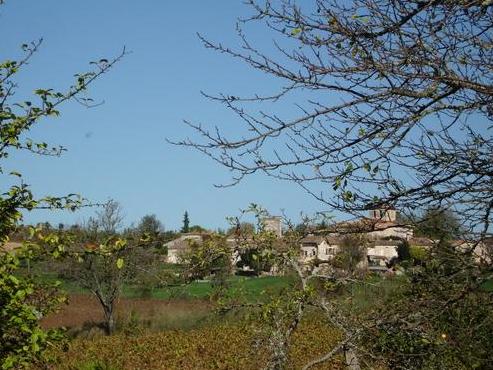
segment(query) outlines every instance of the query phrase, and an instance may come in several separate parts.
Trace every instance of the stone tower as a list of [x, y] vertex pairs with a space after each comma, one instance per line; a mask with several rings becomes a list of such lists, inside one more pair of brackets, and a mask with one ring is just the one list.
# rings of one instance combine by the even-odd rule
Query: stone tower
[[393, 208], [388, 208], [386, 209], [381, 209], [371, 210], [369, 211], [370, 215], [370, 219], [382, 221], [387, 222], [395, 222], [396, 220], [397, 213], [395, 209]]
[[272, 216], [264, 219], [264, 226], [266, 231], [270, 231], [274, 233], [277, 237], [281, 237], [282, 235], [282, 226], [281, 217], [277, 216]]

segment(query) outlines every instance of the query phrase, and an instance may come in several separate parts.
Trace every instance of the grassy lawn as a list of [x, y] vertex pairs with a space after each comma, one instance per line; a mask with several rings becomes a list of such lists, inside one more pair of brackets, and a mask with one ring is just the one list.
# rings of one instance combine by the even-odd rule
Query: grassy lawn
[[[191, 283], [166, 287], [149, 289], [145, 289], [141, 286], [128, 284], [123, 287], [123, 291], [122, 298], [140, 298], [170, 300], [175, 299], [184, 300], [201, 300], [208, 299], [214, 292], [214, 286], [208, 281], [195, 281]], [[231, 297], [242, 297], [250, 302], [255, 302], [264, 299], [264, 297], [274, 294], [278, 294], [282, 289], [290, 286], [295, 280], [293, 277], [285, 276], [248, 277], [232, 275], [228, 280], [228, 288], [227, 295]], [[42, 263], [32, 267], [32, 272], [36, 278], [46, 282], [52, 282], [59, 281], [63, 290], [69, 294], [89, 294], [88, 290], [81, 287], [76, 281], [64, 279], [58, 276], [56, 272], [51, 270], [50, 266]], [[181, 272], [183, 267], [179, 265], [169, 264], [163, 264], [161, 268], [165, 271], [177, 274]], [[21, 274], [28, 274], [27, 270], [22, 270]]]
[[[232, 276], [229, 281], [228, 295], [235, 297], [243, 297], [248, 301], [255, 301], [262, 300], [264, 296], [275, 294], [279, 294], [283, 288], [287, 288], [294, 281], [292, 277], [284, 276], [250, 277], [246, 277]], [[211, 283], [206, 281], [196, 281], [189, 284], [164, 288], [158, 288], [154, 289], [144, 297], [158, 299], [207, 299], [213, 293], [214, 289]], [[141, 287], [124, 286], [123, 296], [127, 298], [143, 298]]]
[[[283, 288], [287, 288], [295, 281], [293, 277], [287, 276], [244, 277], [242, 276], [231, 276], [228, 282], [229, 284], [227, 295], [233, 297], [242, 297], [248, 301], [253, 302], [261, 300], [270, 295], [279, 294]], [[127, 298], [147, 298], [168, 300], [175, 299], [208, 299], [214, 291], [213, 285], [207, 281], [196, 281], [192, 283], [155, 289], [144, 291], [140, 286], [124, 285], [122, 297]], [[46, 281], [60, 281], [62, 289], [70, 294], [83, 294], [90, 292], [86, 289], [82, 288], [74, 281], [57, 279], [56, 275], [52, 274], [43, 274], [42, 279]]]

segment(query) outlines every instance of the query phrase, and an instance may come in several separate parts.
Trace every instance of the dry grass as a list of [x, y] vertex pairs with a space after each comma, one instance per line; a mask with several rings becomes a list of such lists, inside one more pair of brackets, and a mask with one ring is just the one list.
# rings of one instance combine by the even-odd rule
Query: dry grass
[[[192, 327], [209, 316], [212, 310], [212, 306], [209, 302], [200, 300], [178, 300], [168, 301], [156, 299], [121, 299], [117, 302], [116, 311], [117, 325], [121, 328], [131, 321], [150, 329], [170, 329]], [[83, 333], [87, 331], [97, 332], [94, 328], [101, 327], [103, 320], [103, 311], [95, 296], [81, 294], [69, 296], [69, 303], [58, 311], [41, 320], [41, 325], [45, 328], [58, 328], [63, 327], [68, 328], [70, 333]]]

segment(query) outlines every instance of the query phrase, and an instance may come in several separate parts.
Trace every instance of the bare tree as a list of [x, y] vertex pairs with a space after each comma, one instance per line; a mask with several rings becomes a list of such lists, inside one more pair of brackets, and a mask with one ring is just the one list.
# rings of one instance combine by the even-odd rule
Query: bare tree
[[96, 212], [97, 219], [93, 221], [97, 224], [97, 229], [109, 235], [116, 233], [122, 225], [124, 217], [122, 207], [116, 200], [110, 199], [103, 207], [101, 210]]
[[[318, 199], [335, 208], [352, 213], [391, 204], [403, 211], [426, 205], [455, 207], [467, 218], [470, 229], [481, 236], [491, 232], [493, 144], [491, 135], [492, 101], [492, 7], [490, 1], [420, 0], [403, 1], [377, 0], [317, 0], [301, 6], [290, 0], [275, 2], [248, 0], [254, 14], [238, 23], [238, 34], [242, 44], [238, 50], [202, 39], [206, 47], [231, 56], [268, 75], [276, 77], [285, 85], [276, 93], [243, 97], [231, 92], [207, 97], [225, 105], [239, 117], [236, 136], [223, 136], [221, 129], [187, 122], [205, 140], [191, 139], [179, 143], [201, 151], [234, 172], [233, 184], [239, 182], [244, 176], [258, 172], [297, 183]], [[273, 34], [275, 51], [266, 54], [250, 43], [241, 27], [252, 22], [261, 22]], [[295, 100], [299, 113], [285, 119], [284, 105]], [[256, 103], [268, 103], [266, 110], [255, 112]]]
[[[409, 273], [420, 288], [428, 294], [425, 306], [418, 296], [417, 289], [409, 291], [410, 300], [401, 300], [396, 311], [390, 309], [386, 322], [397, 322], [405, 338], [416, 338], [415, 343], [430, 343], [437, 317], [441, 317], [452, 331], [462, 327], [449, 310], [450, 317], [442, 316], [447, 304], [453, 304], [456, 313], [468, 308], [463, 302], [476, 300], [491, 306], [491, 295], [481, 292], [481, 285], [491, 279], [491, 255], [480, 262], [471, 262], [471, 252], [492, 236], [493, 206], [493, 2], [480, 0], [320, 0], [300, 3], [290, 0], [246, 0], [252, 12], [247, 18], [239, 20], [237, 30], [241, 46], [235, 49], [201, 38], [207, 48], [226, 54], [279, 81], [282, 85], [278, 91], [241, 96], [233, 92], [204, 96], [229, 108], [239, 120], [234, 134], [223, 134], [222, 128], [186, 122], [199, 136], [176, 143], [199, 150], [233, 172], [232, 186], [251, 174], [263, 173], [278, 179], [294, 182], [330, 208], [358, 216], [369, 209], [394, 207], [407, 216], [404, 221], [412, 226], [416, 209], [453, 209], [458, 216], [465, 247], [432, 251], [428, 267]], [[333, 302], [323, 299], [318, 302], [345, 334], [343, 341], [332, 352], [309, 364], [306, 369], [329, 358], [343, 348], [355, 346], [363, 329], [378, 327], [384, 320], [379, 318], [357, 328], [337, 311]], [[272, 51], [263, 51], [248, 39], [245, 28], [259, 22], [274, 40]], [[483, 350], [464, 359], [458, 351], [452, 357], [468, 368], [479, 357], [478, 363], [488, 363]], [[474, 315], [477, 330], [488, 326], [489, 319], [480, 320]], [[489, 347], [489, 342], [482, 337], [472, 348]], [[303, 284], [313, 278], [300, 269], [299, 275]], [[298, 298], [296, 307], [302, 312], [308, 300]], [[406, 367], [420, 367], [410, 353]], [[416, 311], [412, 317], [404, 317], [409, 311], [407, 304], [413, 304]], [[284, 354], [276, 359], [274, 368], [281, 368]], [[290, 115], [286, 107], [292, 103], [298, 111]], [[292, 327], [288, 325], [281, 338], [288, 338]], [[295, 327], [300, 315], [295, 314], [292, 323]], [[429, 345], [426, 350], [431, 354], [437, 348]], [[433, 273], [433, 290], [427, 282]], [[280, 346], [283, 350], [287, 341], [283, 339]], [[291, 258], [291, 265], [296, 269], [295, 259]]]

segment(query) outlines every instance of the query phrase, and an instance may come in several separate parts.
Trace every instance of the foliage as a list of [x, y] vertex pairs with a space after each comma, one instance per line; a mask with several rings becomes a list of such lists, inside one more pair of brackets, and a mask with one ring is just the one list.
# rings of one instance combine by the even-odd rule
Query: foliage
[[174, 232], [165, 233], [163, 224], [159, 221], [156, 215], [152, 214], [143, 216], [136, 228], [137, 234], [142, 238], [146, 239], [148, 238], [152, 240], [148, 245], [155, 248], [161, 254], [167, 254], [167, 251], [164, 245], [167, 241], [171, 239], [175, 236]]
[[399, 262], [406, 261], [410, 259], [411, 257], [410, 246], [408, 241], [406, 240], [401, 240], [401, 242], [398, 246], [397, 248], [398, 258]]
[[[22, 218], [22, 212], [37, 209], [58, 209], [75, 210], [86, 203], [77, 193], [59, 197], [54, 196], [36, 197], [19, 171], [10, 171], [8, 182], [15, 184], [0, 191], [0, 321], [1, 331], [0, 366], [4, 369], [20, 366], [39, 358], [56, 337], [51, 333], [43, 331], [39, 326], [38, 319], [62, 299], [49, 287], [43, 287], [27, 277], [18, 274], [20, 260], [28, 261], [39, 254], [51, 255], [57, 257], [64, 253], [64, 245], [57, 235], [45, 230], [29, 228], [32, 241], [17, 250], [3, 250], [11, 234], [15, 233]], [[124, 56], [125, 52], [113, 60], [102, 59], [96, 62], [92, 62], [93, 70], [75, 75], [75, 83], [65, 91], [56, 91], [50, 88], [35, 90], [32, 99], [23, 101], [14, 101], [17, 85], [15, 81], [16, 74], [25, 69], [34, 54], [38, 51], [41, 44], [41, 40], [22, 45], [23, 56], [16, 60], [8, 59], [0, 62], [0, 173], [6, 178], [4, 161], [8, 158], [15, 160], [20, 151], [43, 156], [60, 156], [65, 149], [61, 146], [51, 146], [45, 142], [38, 142], [28, 137], [29, 132], [43, 120], [60, 116], [59, 108], [66, 102], [75, 100], [85, 106], [91, 106], [92, 99], [81, 97], [89, 85], [107, 71]], [[44, 248], [35, 248], [39, 244]]]
[[256, 276], [263, 272], [271, 272], [282, 267], [285, 262], [278, 253], [282, 250], [284, 243], [280, 242], [274, 232], [270, 231], [265, 228], [265, 218], [269, 216], [268, 212], [261, 207], [255, 204], [251, 204], [250, 207], [243, 211], [242, 214], [253, 214], [256, 220], [256, 224], [241, 222], [239, 217], [229, 219], [234, 231], [234, 251], [236, 259], [236, 266], [240, 268], [246, 268], [253, 271]]
[[470, 254], [452, 247], [448, 244], [442, 242], [434, 248], [424, 264], [409, 270], [409, 281], [402, 294], [394, 297], [393, 303], [387, 305], [384, 318], [376, 328], [368, 333], [375, 339], [367, 338], [367, 344], [374, 344], [374, 351], [384, 355], [390, 368], [415, 369], [430, 369], [441, 368], [462, 369], [485, 368], [490, 365], [493, 340], [490, 334], [493, 329], [493, 317], [491, 313], [493, 306], [493, 293], [480, 289], [483, 280], [480, 278], [482, 267], [476, 264]]
[[185, 211], [183, 219], [183, 226], [181, 230], [182, 233], [188, 233], [190, 230], [190, 222], [189, 218], [188, 211]]
[[270, 272], [274, 266], [274, 262], [271, 254], [267, 251], [260, 248], [250, 246], [246, 246], [238, 250], [238, 260], [235, 265], [240, 269], [245, 267], [251, 269], [255, 275], [259, 275], [263, 272]]
[[64, 302], [64, 297], [58, 294], [56, 285], [38, 283], [29, 277], [20, 276], [18, 272], [21, 262], [27, 258], [32, 258], [31, 251], [26, 246], [12, 253], [0, 251], [0, 339], [2, 344], [0, 348], [1, 369], [9, 369], [15, 366], [23, 366], [36, 359], [40, 359], [47, 348], [55, 341], [60, 339], [60, 333], [55, 330], [48, 331], [42, 330], [38, 323], [39, 319], [51, 311], [60, 303]]
[[436, 240], [448, 239], [450, 240], [459, 237], [461, 234], [461, 229], [459, 221], [456, 215], [451, 210], [437, 209], [428, 209], [418, 221], [415, 230], [415, 235], [426, 237]]
[[139, 223], [137, 227], [138, 232], [142, 234], [146, 234], [155, 235], [163, 232], [164, 228], [162, 224], [158, 219], [156, 215], [152, 214], [153, 215], [147, 215], [143, 216]]
[[412, 259], [413, 259], [415, 263], [421, 263], [425, 262], [429, 255], [428, 251], [422, 247], [416, 246], [411, 246], [409, 250], [409, 254]]
[[187, 251], [185, 251], [181, 257], [182, 263], [186, 266], [184, 272], [184, 276], [187, 281], [192, 281], [198, 279], [203, 279], [212, 276], [212, 282], [218, 289], [222, 290], [226, 288], [227, 281], [229, 276], [232, 272], [232, 252], [227, 242], [225, 237], [218, 235], [213, 235], [200, 243], [192, 241]]
[[120, 295], [124, 283], [135, 277], [137, 269], [144, 269], [149, 266], [153, 257], [139, 252], [150, 239], [132, 238], [128, 235], [124, 239], [116, 232], [122, 221], [121, 205], [114, 201], [109, 201], [102, 210], [97, 212], [97, 218], [91, 218], [85, 227], [78, 229], [73, 235], [72, 247], [65, 263], [68, 263], [66, 272], [78, 285], [89, 290], [96, 296], [102, 307], [104, 313], [107, 333], [111, 335], [115, 326], [114, 309], [116, 301]]
[[358, 267], [364, 260], [366, 256], [366, 252], [367, 242], [364, 236], [356, 234], [351, 234], [343, 237], [339, 250], [336, 255], [332, 263], [336, 267], [343, 270], [350, 275], [352, 275], [357, 271]]
[[193, 225], [189, 227], [189, 232], [196, 232], [200, 233], [205, 232], [208, 230], [203, 227], [199, 225]]

